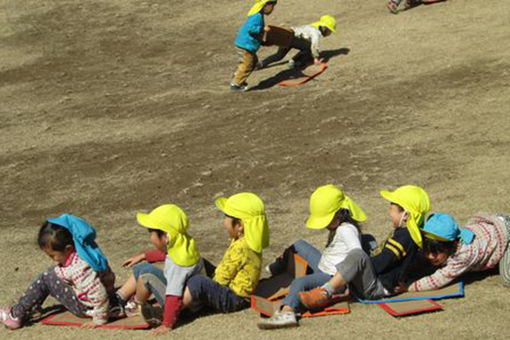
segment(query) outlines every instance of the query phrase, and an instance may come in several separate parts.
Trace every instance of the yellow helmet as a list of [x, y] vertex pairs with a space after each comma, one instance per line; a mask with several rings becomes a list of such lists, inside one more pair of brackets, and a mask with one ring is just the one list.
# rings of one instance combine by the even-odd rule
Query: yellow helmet
[[312, 23], [312, 26], [318, 28], [321, 26], [328, 28], [331, 32], [336, 33], [336, 21], [334, 17], [330, 15], [323, 15], [325, 16], [321, 16], [319, 21]]

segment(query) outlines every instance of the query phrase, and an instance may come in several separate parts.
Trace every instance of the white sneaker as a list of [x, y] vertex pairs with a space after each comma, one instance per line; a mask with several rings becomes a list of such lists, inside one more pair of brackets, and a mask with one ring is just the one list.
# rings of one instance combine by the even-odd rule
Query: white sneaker
[[140, 306], [133, 298], [128, 301], [124, 307], [124, 310], [127, 317], [132, 317], [141, 314], [140, 307]]
[[274, 329], [292, 327], [300, 326], [299, 325], [296, 318], [296, 314], [293, 312], [289, 312], [277, 311], [271, 318], [259, 321], [257, 325], [259, 329]]

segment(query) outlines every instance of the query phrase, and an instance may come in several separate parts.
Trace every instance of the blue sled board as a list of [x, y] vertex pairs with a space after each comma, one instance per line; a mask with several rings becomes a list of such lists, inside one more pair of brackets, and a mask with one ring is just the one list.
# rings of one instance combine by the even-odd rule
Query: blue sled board
[[386, 303], [407, 301], [416, 300], [422, 300], [426, 299], [437, 300], [448, 298], [453, 298], [464, 297], [464, 285], [463, 281], [459, 281], [459, 282], [446, 287], [439, 290], [422, 292], [409, 292], [405, 293], [392, 297], [376, 300], [368, 300], [362, 299], [356, 296], [356, 298], [360, 303], [365, 304], [377, 304]]

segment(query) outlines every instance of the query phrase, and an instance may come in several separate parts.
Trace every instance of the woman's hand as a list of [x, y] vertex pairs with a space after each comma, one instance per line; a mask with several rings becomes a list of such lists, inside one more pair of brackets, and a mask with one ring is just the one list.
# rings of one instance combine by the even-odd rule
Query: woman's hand
[[264, 30], [265, 32], [269, 32], [270, 30], [270, 28], [267, 24], [265, 27], [264, 25]]
[[150, 333], [153, 336], [158, 336], [163, 335], [171, 331], [171, 328], [167, 327], [163, 325], [160, 326], [151, 330]]
[[319, 64], [321, 62], [320, 58], [314, 58], [314, 64]]
[[123, 262], [122, 266], [125, 267], [129, 268], [142, 261], [145, 260], [145, 253], [141, 253], [141, 254], [134, 256], [128, 259]]

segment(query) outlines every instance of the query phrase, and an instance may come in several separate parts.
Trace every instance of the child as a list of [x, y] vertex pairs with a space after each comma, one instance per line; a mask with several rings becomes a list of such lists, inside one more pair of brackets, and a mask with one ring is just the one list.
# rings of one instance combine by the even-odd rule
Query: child
[[248, 18], [240, 29], [235, 40], [235, 44], [241, 61], [236, 72], [235, 73], [230, 85], [231, 90], [236, 91], [243, 91], [247, 90], [247, 85], [246, 81], [255, 68], [257, 63], [257, 57], [256, 53], [261, 45], [261, 39], [263, 32], [269, 29], [265, 27], [264, 20], [264, 15], [270, 15], [275, 7], [277, 0], [257, 0], [256, 4], [252, 6], [248, 14]]
[[438, 289], [445, 286], [465, 272], [481, 271], [494, 268], [499, 262], [499, 271], [504, 285], [510, 286], [510, 253], [508, 246], [510, 231], [510, 216], [479, 213], [469, 219], [465, 227], [459, 228], [454, 218], [447, 214], [435, 213], [427, 221], [423, 229], [424, 239], [424, 254], [434, 266], [440, 267], [432, 275], [424, 277], [414, 282], [408, 287], [408, 291], [422, 291]]
[[262, 250], [269, 245], [269, 231], [263, 202], [256, 194], [245, 192], [236, 194], [228, 198], [220, 198], [216, 200], [216, 206], [225, 214], [223, 225], [231, 239], [230, 245], [225, 253], [221, 262], [215, 270], [213, 279], [203, 275], [195, 275], [188, 280], [183, 299], [184, 307], [209, 307], [217, 311], [225, 313], [237, 311], [249, 307], [250, 295], [259, 281], [262, 258]]
[[42, 305], [48, 295], [52, 296], [68, 310], [79, 317], [92, 317], [92, 321], [84, 324], [84, 327], [92, 328], [107, 323], [109, 314], [109, 293], [113, 293], [115, 277], [109, 266], [106, 258], [94, 240], [96, 235], [94, 229], [82, 219], [69, 214], [64, 214], [56, 218], [51, 218], [44, 222], [38, 233], [38, 245], [57, 265], [40, 274], [29, 287], [14, 306], [0, 309], [0, 320], [8, 329], [16, 329], [21, 327], [30, 317], [32, 311]]
[[299, 67], [304, 65], [311, 60], [316, 64], [320, 63], [320, 59], [319, 42], [321, 37], [327, 37], [332, 33], [336, 33], [336, 22], [335, 18], [329, 15], [325, 15], [320, 18], [320, 20], [311, 24], [293, 28], [294, 36], [289, 47], [279, 47], [276, 53], [268, 57], [258, 64], [258, 68], [263, 68], [272, 63], [279, 61], [285, 57], [289, 51], [293, 48], [300, 50], [293, 58], [289, 60], [289, 68]]
[[[276, 312], [271, 318], [259, 322], [258, 327], [262, 329], [271, 329], [298, 326], [295, 312], [300, 308], [298, 293], [325, 284], [336, 273], [335, 264], [343, 261], [348, 253], [354, 249], [361, 249], [359, 223], [366, 220], [366, 215], [360, 207], [335, 186], [330, 184], [318, 188], [312, 195], [310, 201], [310, 216], [305, 225], [311, 229], [327, 229], [329, 233], [327, 244], [323, 254], [303, 240], [297, 242], [290, 248], [307, 261], [313, 273], [301, 278], [295, 279], [291, 284], [289, 293], [283, 301], [281, 310]], [[283, 271], [285, 264], [281, 256], [277, 261], [269, 266], [271, 273]]]
[[[406, 0], [404, 10], [406, 10], [417, 6], [421, 4], [426, 4], [426, 5], [445, 1], [447, 0]], [[387, 7], [391, 14], [398, 14], [398, 8], [402, 0], [389, 0], [387, 3]]]
[[389, 214], [394, 228], [394, 234], [384, 242], [384, 247], [378, 255], [370, 257], [360, 249], [355, 249], [349, 252], [344, 261], [340, 262], [336, 266], [337, 271], [331, 280], [321, 287], [299, 294], [301, 303], [310, 310], [323, 308], [331, 303], [331, 296], [337, 291], [351, 284], [358, 296], [368, 299], [376, 299], [396, 293], [401, 283], [405, 278], [406, 272], [415, 259], [418, 249], [422, 247], [422, 240], [419, 227], [423, 225], [424, 216], [430, 209], [430, 202], [427, 193], [419, 186], [407, 185], [397, 188], [394, 192], [381, 191], [381, 195], [390, 202]]
[[[150, 332], [154, 335], [160, 335], [169, 332], [175, 324], [183, 305], [182, 301], [183, 291], [188, 279], [202, 271], [203, 264], [200, 254], [196, 248], [194, 239], [187, 234], [189, 224], [188, 217], [182, 209], [173, 204], [165, 204], [154, 209], [149, 214], [137, 213], [137, 220], [140, 225], [149, 229], [151, 242], [156, 249], [134, 257], [126, 261], [124, 265], [131, 266], [143, 260], [151, 262], [165, 262], [165, 268], [162, 270], [149, 263], [142, 263], [133, 267], [133, 274], [117, 293], [122, 305], [126, 305], [127, 300], [136, 292], [134, 302], [139, 305], [144, 304], [152, 293], [163, 308], [163, 319], [161, 325]], [[146, 320], [151, 324], [154, 320]]]

